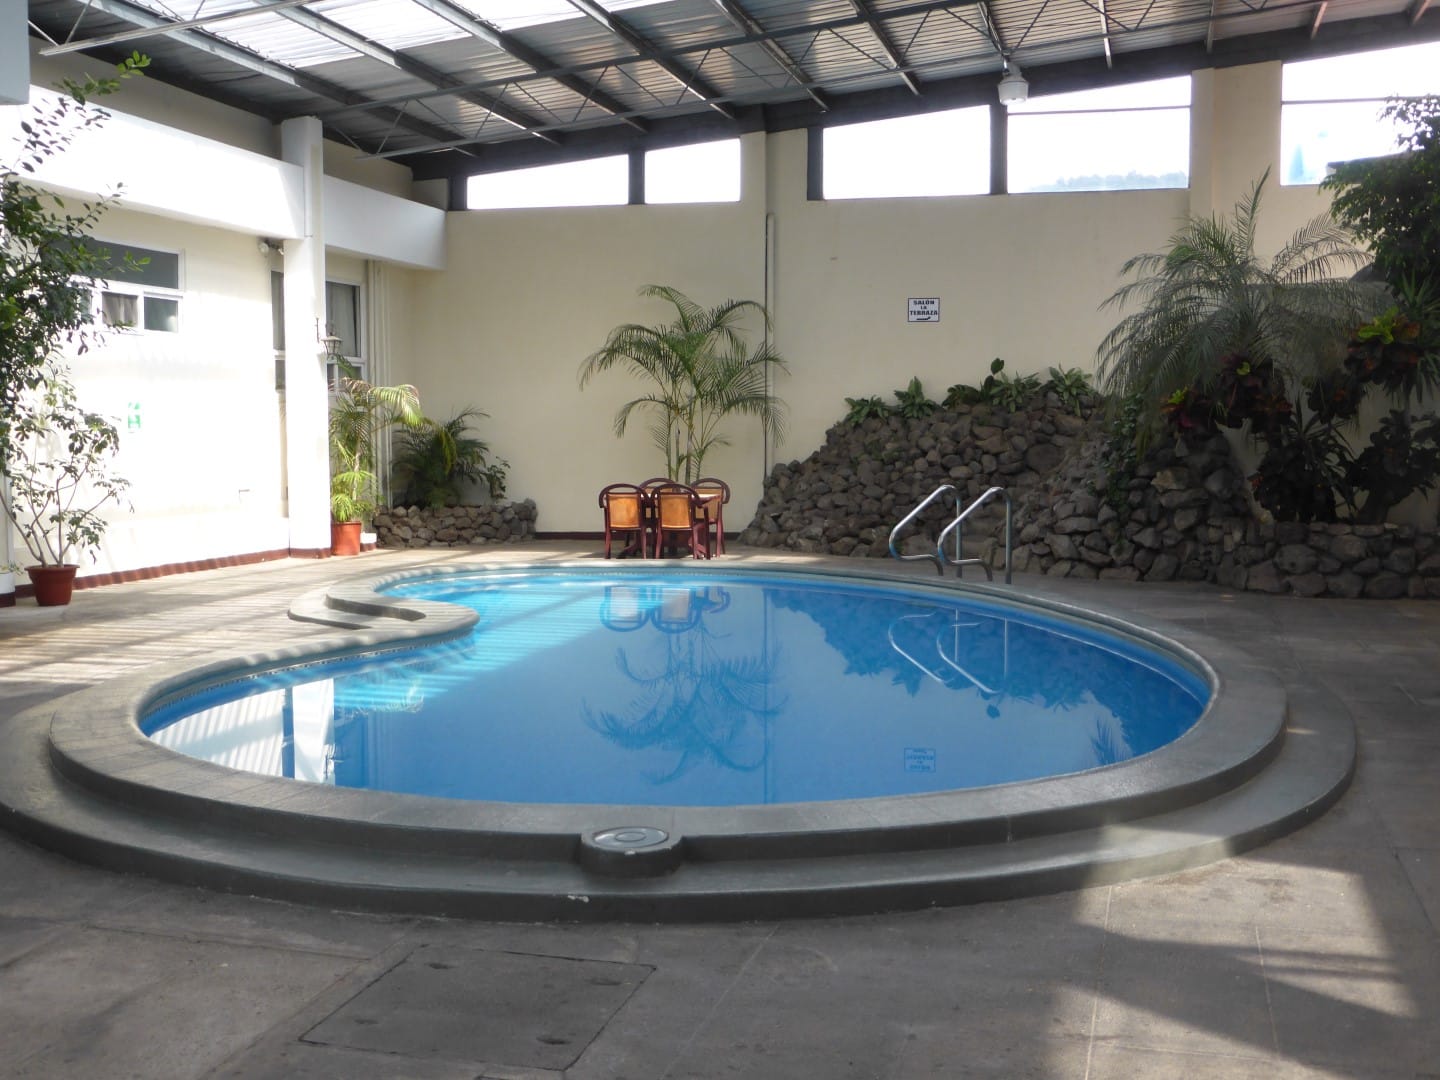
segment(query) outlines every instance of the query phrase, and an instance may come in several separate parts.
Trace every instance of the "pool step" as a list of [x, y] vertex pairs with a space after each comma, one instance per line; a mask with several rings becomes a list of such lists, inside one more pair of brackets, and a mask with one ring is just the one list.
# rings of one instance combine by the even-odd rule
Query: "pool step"
[[1354, 772], [1355, 736], [1348, 716], [1338, 709], [1318, 707], [1292, 720], [1267, 767], [1236, 786], [1174, 809], [1120, 822], [1005, 841], [913, 850], [780, 858], [691, 859], [655, 878], [589, 873], [572, 857], [501, 858], [367, 845], [339, 832], [332, 843], [258, 830], [242, 819], [161, 813], [142, 803], [114, 801], [66, 778], [54, 768], [47, 713], [35, 709], [8, 724], [7, 754], [0, 758], [0, 799], [6, 827], [46, 848], [117, 871], [141, 873], [208, 888], [349, 909], [500, 919], [696, 921], [850, 914], [967, 903], [1062, 891], [1185, 869], [1252, 848], [1306, 824], [1340, 797]]

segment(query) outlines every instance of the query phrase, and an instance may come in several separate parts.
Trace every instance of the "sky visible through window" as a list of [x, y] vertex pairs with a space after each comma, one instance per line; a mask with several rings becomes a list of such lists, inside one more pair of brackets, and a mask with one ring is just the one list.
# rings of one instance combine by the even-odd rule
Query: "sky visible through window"
[[1398, 130], [1379, 116], [1388, 97], [1440, 94], [1440, 44], [1429, 44], [1285, 64], [1282, 77], [1281, 160], [1282, 184], [1314, 184], [1323, 179], [1331, 162], [1396, 153]]
[[1188, 187], [1191, 79], [1180, 77], [1064, 94], [1034, 97], [1010, 107], [1008, 143], [1008, 189], [1013, 193]]
[[652, 203], [738, 202], [741, 196], [741, 149], [739, 139], [724, 140], [650, 151], [645, 154], [645, 202]]
[[488, 209], [615, 205], [627, 204], [629, 196], [629, 165], [627, 156], [617, 155], [574, 162], [478, 175], [468, 178], [467, 206], [471, 209]]
[[915, 197], [988, 193], [990, 182], [989, 108], [977, 107], [826, 128], [824, 132], [824, 197], [829, 200], [889, 197]]

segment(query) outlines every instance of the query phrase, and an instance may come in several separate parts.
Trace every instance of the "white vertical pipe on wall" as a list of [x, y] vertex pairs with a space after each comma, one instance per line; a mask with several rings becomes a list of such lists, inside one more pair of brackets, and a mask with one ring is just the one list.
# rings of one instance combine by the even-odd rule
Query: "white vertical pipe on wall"
[[302, 169], [304, 209], [303, 236], [285, 242], [284, 262], [285, 342], [285, 417], [287, 504], [291, 552], [318, 553], [331, 549], [329, 524], [328, 399], [323, 342], [325, 255], [323, 220], [323, 146], [321, 122], [312, 116], [285, 120], [281, 125], [282, 158]]

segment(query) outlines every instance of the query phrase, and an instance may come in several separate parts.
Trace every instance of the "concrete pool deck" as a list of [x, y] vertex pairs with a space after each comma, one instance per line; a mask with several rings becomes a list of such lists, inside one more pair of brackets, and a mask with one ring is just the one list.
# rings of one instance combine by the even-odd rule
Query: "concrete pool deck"
[[[345, 914], [190, 889], [81, 867], [0, 833], [0, 1076], [644, 1077], [1426, 1077], [1440, 1074], [1440, 605], [1414, 602], [1288, 600], [1186, 585], [1156, 586], [1024, 578], [1019, 586], [1082, 605], [1197, 628], [1263, 657], [1286, 684], [1294, 717], [1348, 715], [1360, 738], [1360, 767], [1352, 789], [1319, 822], [1248, 854], [1175, 875], [1045, 897], [899, 915], [694, 926], [509, 924]], [[379, 553], [341, 562], [287, 561], [82, 591], [69, 609], [0, 609], [0, 724], [30, 704], [162, 661], [271, 647], [325, 630], [286, 619], [293, 597], [341, 576], [471, 560], [571, 559], [598, 545], [535, 544], [497, 550]]]

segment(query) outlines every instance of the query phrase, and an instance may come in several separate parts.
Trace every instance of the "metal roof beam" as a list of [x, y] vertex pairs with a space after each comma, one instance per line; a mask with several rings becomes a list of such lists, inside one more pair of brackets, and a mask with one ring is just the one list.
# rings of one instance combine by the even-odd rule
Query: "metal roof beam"
[[[359, 53], [440, 89], [454, 90], [461, 85], [461, 81], [420, 61], [408, 57], [323, 16], [302, 8], [286, 8], [276, 14]], [[558, 144], [555, 136], [537, 131], [538, 123], [535, 119], [507, 105], [500, 99], [470, 91], [456, 91], [456, 95], [479, 106], [498, 119], [525, 132]]]
[[815, 90], [813, 81], [764, 28], [733, 0], [709, 0], [712, 4], [734, 24], [747, 33], [756, 35], [758, 43], [787, 74], [823, 110], [829, 110], [828, 102]]
[[898, 49], [866, 0], [849, 0], [858, 17], [862, 18], [892, 67], [913, 95], [920, 96], [918, 81], [905, 69], [904, 61]]
[[397, 112], [338, 85], [288, 66], [264, 58], [250, 51], [195, 30], [171, 31], [171, 21], [122, 0], [86, 0], [88, 6], [147, 29], [154, 29], [172, 36], [176, 41], [263, 76], [292, 86], [305, 92], [350, 106], [372, 109], [395, 125], [425, 139], [453, 138], [453, 131]]
[[547, 56], [518, 40], [513, 36], [479, 19], [447, 0], [411, 0], [415, 3], [503, 53], [525, 64], [535, 71], [554, 71], [550, 78], [608, 113], [622, 119], [638, 131], [644, 132], [647, 128], [639, 119], [624, 115], [628, 108], [598, 87], [563, 71], [562, 67]]
[[[748, 44], [755, 44], [767, 36], [777, 38], [850, 29], [865, 25], [865, 19], [857, 14], [818, 23], [777, 29], [757, 34], [745, 33], [728, 38], [691, 43], [676, 52], [676, 56], [724, 51]], [[650, 57], [638, 55], [629, 57], [608, 58], [587, 63], [538, 71], [528, 75], [501, 77], [464, 83], [456, 90], [479, 90], [549, 78], [558, 73], [575, 74], [654, 62]], [[902, 18], [961, 7], [978, 6], [981, 0], [922, 0], [884, 13], [887, 18]], [[455, 91], [438, 89], [421, 91], [375, 99], [377, 104], [397, 105], [450, 94]], [[726, 102], [735, 100], [733, 96], [714, 91], [715, 99], [706, 103], [728, 119], [738, 119]], [[325, 117], [340, 115], [365, 106], [351, 106], [325, 112]], [[917, 65], [905, 63], [902, 70], [908, 74], [917, 70]]]
[[1413, 0], [1408, 13], [1409, 24], [1413, 26], [1418, 23], [1425, 14], [1430, 4], [1430, 0]]
[[1321, 0], [1314, 10], [1309, 32], [1310, 39], [1314, 39], [1319, 32], [1328, 7], [1328, 0]]
[[1209, 13], [1207, 19], [1206, 33], [1204, 45], [1206, 54], [1213, 52], [1215, 37], [1216, 17], [1218, 0], [1211, 0]]
[[679, 84], [681, 88], [730, 120], [736, 119], [736, 113], [723, 103], [723, 95], [699, 75], [698, 71], [689, 71], [672, 56], [657, 48], [620, 18], [610, 13], [591, 0], [567, 0], [574, 8], [597, 22], [636, 53], [638, 58], [653, 63]]
[[984, 28], [984, 35], [990, 42], [995, 52], [1008, 61], [1011, 51], [1004, 39], [1002, 31], [996, 22], [988, 0], [978, 0], [977, 5]]
[[256, 14], [299, 6], [312, 0], [280, 0], [255, 8], [242, 8], [191, 19], [168, 22], [163, 26], [137, 28], [78, 41], [69, 40], [64, 43], [44, 47], [39, 50], [41, 56], [52, 56], [146, 38], [167, 35], [181, 30], [202, 28], [243, 17], [248, 18]]
[[1104, 56], [1107, 68], [1113, 69], [1114, 63], [1108, 13], [1106, 7], [1106, 0], [1098, 0], [1098, 7], [1103, 37], [1103, 46]]

